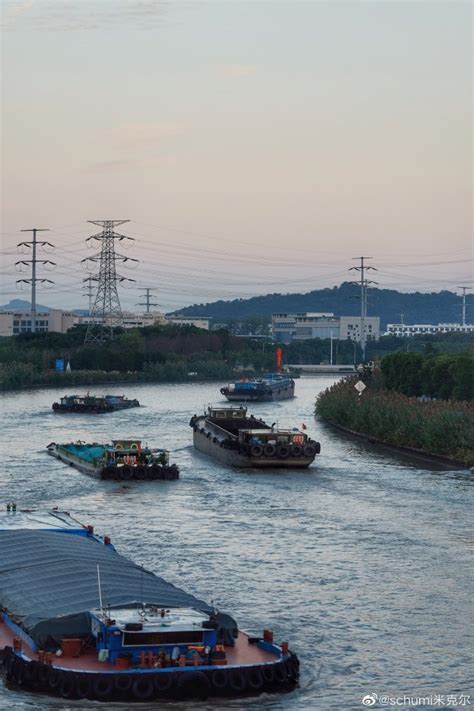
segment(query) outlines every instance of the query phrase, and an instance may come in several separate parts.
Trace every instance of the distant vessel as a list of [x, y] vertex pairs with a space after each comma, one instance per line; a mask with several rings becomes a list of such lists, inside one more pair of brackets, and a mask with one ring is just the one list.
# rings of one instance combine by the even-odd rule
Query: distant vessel
[[253, 380], [240, 380], [221, 388], [220, 392], [230, 401], [249, 401], [254, 402], [273, 401], [287, 399], [294, 397], [295, 384], [293, 378], [283, 373], [267, 373], [261, 378]]
[[88, 393], [84, 396], [74, 395], [66, 395], [61, 398], [59, 402], [53, 403], [52, 408], [55, 412], [92, 413], [103, 413], [140, 406], [138, 399], [129, 399], [122, 395], [115, 395], [93, 396]]
[[308, 467], [320, 451], [320, 444], [310, 439], [307, 434], [297, 429], [283, 429], [270, 426], [263, 421], [247, 415], [247, 408], [242, 406], [238, 407], [226, 406], [228, 407], [211, 407], [201, 416], [194, 415], [189, 423], [193, 430], [193, 443], [197, 449], [218, 459], [231, 466], [244, 467], [267, 468], [271, 467], [302, 468]]
[[288, 691], [296, 685], [299, 675], [299, 660], [288, 648], [288, 643], [274, 644], [271, 630], [264, 630], [263, 635], [251, 637], [239, 630], [234, 619], [117, 553], [109, 538], [96, 535], [92, 526], [84, 526], [64, 511], [17, 511], [8, 504], [7, 511], [0, 514], [0, 649], [7, 681], [31, 693], [43, 692], [69, 699], [87, 699], [105, 702], [147, 701], [159, 698], [182, 700]]
[[276, 372], [272, 373], [266, 373], [263, 377], [252, 380], [245, 379], [229, 384], [219, 391], [230, 401], [268, 401], [288, 399], [294, 397], [295, 384], [293, 378], [287, 374], [282, 372], [282, 347], [277, 347], [275, 352], [276, 360]]
[[139, 439], [129, 440], [121, 440], [113, 440], [111, 444], [87, 443], [81, 441], [62, 444], [50, 443], [47, 447], [48, 454], [86, 473], [104, 479], [129, 480], [136, 479], [140, 480], [149, 479], [179, 479], [179, 470], [176, 464], [169, 464], [169, 452], [163, 449], [144, 447]]

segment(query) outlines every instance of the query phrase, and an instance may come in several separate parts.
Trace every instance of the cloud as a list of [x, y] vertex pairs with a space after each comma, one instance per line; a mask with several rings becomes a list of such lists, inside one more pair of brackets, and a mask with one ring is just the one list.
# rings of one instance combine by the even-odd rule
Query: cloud
[[111, 129], [110, 134], [114, 143], [121, 145], [140, 144], [144, 143], [148, 144], [160, 143], [164, 142], [166, 138], [183, 133], [184, 129], [183, 125], [179, 123], [167, 122], [129, 122]]
[[219, 66], [220, 73], [224, 76], [230, 78], [240, 78], [255, 75], [257, 71], [257, 65], [235, 64], [225, 64]]
[[86, 172], [105, 172], [119, 170], [138, 166], [139, 163], [140, 162], [132, 159], [118, 159], [114, 160], [109, 160], [98, 162], [88, 165], [85, 169]]

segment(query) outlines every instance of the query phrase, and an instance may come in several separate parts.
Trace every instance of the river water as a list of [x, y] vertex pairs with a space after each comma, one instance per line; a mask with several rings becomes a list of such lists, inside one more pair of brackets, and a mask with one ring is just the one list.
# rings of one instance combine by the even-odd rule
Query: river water
[[[189, 418], [210, 403], [221, 401], [218, 383], [127, 385], [107, 389], [138, 398], [144, 407], [100, 416], [53, 414], [51, 405], [63, 392], [47, 389], [1, 395], [2, 408], [0, 502], [15, 500], [19, 506], [60, 506], [111, 537], [118, 550], [179, 586], [233, 614], [242, 629], [258, 633], [265, 627], [273, 628], [276, 641], [288, 640], [301, 659], [301, 686], [290, 694], [195, 704], [143, 704], [143, 709], [243, 709], [343, 711], [363, 708], [362, 699], [367, 694], [416, 697], [468, 693], [473, 686], [469, 671], [469, 653], [472, 630], [472, 543], [469, 528], [472, 473], [451, 471], [374, 449], [329, 430], [313, 418], [314, 397], [333, 382], [332, 376], [298, 379], [295, 399], [280, 403], [260, 403], [249, 411], [281, 426], [307, 424], [309, 434], [321, 442], [322, 451], [309, 471], [235, 471], [194, 450]], [[47, 456], [44, 447], [51, 441], [105, 441], [122, 436], [133, 436], [171, 450], [182, 474], [178, 481], [137, 482], [126, 485], [94, 479]], [[67, 701], [7, 690], [0, 680], [0, 709], [90, 709], [100, 707], [99, 703]], [[94, 387], [91, 392], [103, 395], [104, 387]]]

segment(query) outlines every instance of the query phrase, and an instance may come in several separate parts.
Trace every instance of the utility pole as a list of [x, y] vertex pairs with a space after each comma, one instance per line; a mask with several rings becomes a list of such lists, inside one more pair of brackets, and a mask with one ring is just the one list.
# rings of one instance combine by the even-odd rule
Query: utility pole
[[462, 325], [465, 326], [466, 324], [466, 291], [472, 289], [472, 287], [466, 286], [458, 286], [458, 288], [463, 290], [462, 299], [463, 299], [462, 314]]
[[377, 271], [374, 267], [365, 265], [365, 260], [372, 259], [372, 257], [364, 256], [354, 258], [352, 259], [360, 261], [360, 265], [350, 268], [349, 271], [353, 270], [360, 273], [360, 282], [352, 282], [356, 285], [360, 283], [360, 287], [361, 293], [360, 297], [361, 303], [360, 328], [360, 342], [362, 353], [362, 359], [365, 363], [366, 336], [365, 329], [365, 322], [367, 314], [367, 289], [369, 284], [374, 284], [377, 283], [366, 279], [365, 274], [366, 271], [372, 270]]
[[150, 313], [150, 306], [158, 306], [158, 303], [152, 302], [150, 301], [151, 297], [151, 296], [150, 292], [157, 289], [155, 288], [145, 287], [147, 288], [143, 288], [139, 289], [142, 290], [146, 291], [146, 295], [144, 295], [145, 302], [146, 303], [140, 302], [135, 305], [140, 306], [145, 306], [146, 308], [146, 314]]
[[55, 268], [56, 264], [50, 260], [37, 259], [37, 247], [43, 248], [47, 246], [54, 250], [54, 245], [47, 241], [37, 241], [37, 232], [45, 231], [49, 231], [48, 229], [38, 228], [23, 229], [21, 232], [33, 232], [33, 239], [30, 241], [25, 241], [18, 243], [17, 248], [20, 249], [22, 248], [31, 249], [32, 260], [19, 260], [14, 264], [18, 271], [23, 271], [23, 268], [28, 268], [28, 265], [31, 264], [31, 278], [17, 280], [17, 284], [23, 283], [27, 284], [31, 284], [31, 332], [36, 333], [36, 284], [39, 283], [52, 285], [54, 282], [48, 279], [41, 278], [37, 278], [36, 273], [36, 268], [37, 264], [41, 264], [47, 267]]
[[114, 338], [114, 327], [120, 326], [123, 322], [122, 312], [117, 289], [117, 283], [132, 282], [136, 281], [117, 274], [116, 269], [116, 261], [138, 265], [138, 260], [124, 256], [115, 252], [115, 241], [122, 242], [126, 240], [133, 242], [132, 238], [116, 233], [114, 227], [128, 222], [128, 220], [106, 220], [102, 221], [88, 221], [103, 228], [102, 232], [87, 238], [86, 242], [90, 244], [92, 240], [98, 241], [101, 246], [101, 251], [92, 256], [82, 260], [82, 264], [87, 266], [88, 262], [94, 264], [99, 263], [99, 272], [95, 277], [98, 283], [93, 309], [94, 316], [98, 316], [101, 320], [97, 323], [89, 323], [84, 342], [102, 344]]
[[[88, 316], [90, 317], [92, 314], [92, 306], [94, 293], [93, 290], [92, 282], [97, 280], [96, 276], [91, 275], [83, 279], [84, 286], [83, 287], [85, 294], [88, 298]], [[86, 284], [87, 281], [87, 286]]]

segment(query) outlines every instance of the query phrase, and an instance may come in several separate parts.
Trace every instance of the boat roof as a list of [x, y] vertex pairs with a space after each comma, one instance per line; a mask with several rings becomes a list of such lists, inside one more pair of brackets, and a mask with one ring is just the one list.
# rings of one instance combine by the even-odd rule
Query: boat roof
[[275, 434], [303, 434], [302, 430], [294, 429], [275, 428], [259, 429], [250, 428], [248, 429], [241, 429], [240, 432], [250, 434], [263, 434], [268, 435]]
[[[169, 608], [192, 608], [208, 614], [214, 610], [209, 604], [184, 591], [121, 555], [101, 537], [94, 534], [67, 513], [58, 511], [42, 512], [18, 510], [3, 513], [0, 517], [0, 606], [39, 645], [49, 636], [60, 639], [66, 635], [86, 633], [89, 628], [88, 613], [99, 605], [98, 575], [97, 570], [99, 566], [103, 603], [113, 609], [131, 607], [144, 603]], [[236, 622], [229, 616], [219, 612], [219, 625], [226, 630], [236, 628]]]

